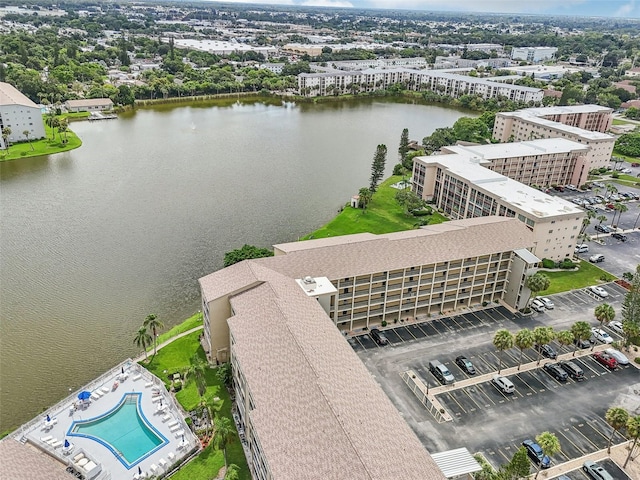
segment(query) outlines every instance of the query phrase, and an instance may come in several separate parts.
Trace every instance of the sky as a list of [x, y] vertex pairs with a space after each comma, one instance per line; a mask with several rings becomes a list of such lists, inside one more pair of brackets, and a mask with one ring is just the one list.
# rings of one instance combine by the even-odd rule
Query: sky
[[464, 12], [541, 14], [552, 15], [589, 16], [632, 18], [640, 18], [640, 0], [492, 0], [223, 0], [232, 3], [277, 4], [309, 6], [399, 9]]

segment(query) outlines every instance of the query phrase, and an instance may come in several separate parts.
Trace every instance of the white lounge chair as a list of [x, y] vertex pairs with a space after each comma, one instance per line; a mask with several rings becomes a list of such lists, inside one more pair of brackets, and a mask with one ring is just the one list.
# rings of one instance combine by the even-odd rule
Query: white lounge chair
[[142, 375], [141, 374], [137, 374], [132, 377], [133, 382], [134, 381], [136, 381], [142, 378]]
[[170, 427], [170, 431], [174, 432], [180, 429], [181, 428], [179, 424], [177, 422], [176, 424]]
[[103, 390], [97, 389], [92, 393], [98, 396], [98, 398], [100, 398], [105, 395], [105, 393], [101, 391]]
[[177, 438], [182, 436], [185, 433], [183, 429], [178, 429], [180, 430], [174, 431], [174, 433]]
[[45, 443], [48, 443], [51, 439], [52, 441], [53, 437], [52, 435], [47, 435], [49, 436], [41, 437], [41, 441]]
[[164, 469], [168, 464], [168, 463], [164, 458], [160, 458], [159, 461], [160, 467]]
[[149, 382], [145, 384], [145, 388], [148, 388], [153, 386], [154, 384], [153, 382]]
[[166, 422], [172, 419], [174, 417], [170, 414], [166, 414], [166, 415], [162, 417], [162, 422]]
[[110, 392], [110, 389], [108, 387], [104, 386], [101, 389], [104, 394], [106, 394]]
[[166, 425], [169, 427], [172, 427], [176, 425], [178, 425], [179, 422], [176, 420], [174, 420], [170, 422]]
[[84, 453], [80, 452], [82, 453], [80, 453], [73, 457], [73, 461], [77, 463], [81, 458], [84, 458]]
[[158, 396], [152, 399], [153, 404], [154, 403], [158, 402], [164, 399], [163, 398], [162, 396]]
[[45, 442], [48, 443], [50, 446], [53, 443], [58, 442], [57, 438], [51, 436], [51, 438]]
[[54, 448], [54, 449], [59, 447], [63, 445], [63, 442], [56, 440], [55, 442], [51, 443], [50, 442], [50, 446]]
[[99, 400], [97, 399], [101, 398], [100, 395], [99, 395], [95, 392], [92, 393], [90, 398], [95, 401], [95, 400]]
[[173, 452], [169, 452], [167, 456], [171, 462], [172, 461], [175, 459], [175, 454]]
[[151, 464], [150, 469], [153, 474], [156, 475], [159, 470], [159, 467], [156, 465], [155, 464]]

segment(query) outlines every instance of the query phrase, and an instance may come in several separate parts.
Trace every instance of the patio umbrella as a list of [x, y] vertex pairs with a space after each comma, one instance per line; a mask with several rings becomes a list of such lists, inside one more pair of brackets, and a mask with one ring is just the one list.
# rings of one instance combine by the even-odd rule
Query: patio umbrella
[[64, 446], [64, 448], [69, 448], [70, 444], [68, 440], [69, 439], [65, 439]]
[[185, 442], [185, 438], [183, 433], [182, 438], [182, 442], [184, 443]]
[[78, 398], [81, 400], [85, 400], [90, 398], [91, 394], [89, 391], [83, 391], [78, 394]]
[[125, 372], [124, 373], [124, 368], [122, 365], [121, 369], [121, 373], [124, 374]]
[[46, 419], [47, 422], [50, 422], [51, 420], [51, 419], [49, 415], [50, 414], [47, 414]]
[[141, 475], [142, 475], [142, 471], [140, 466], [138, 466], [138, 474]]

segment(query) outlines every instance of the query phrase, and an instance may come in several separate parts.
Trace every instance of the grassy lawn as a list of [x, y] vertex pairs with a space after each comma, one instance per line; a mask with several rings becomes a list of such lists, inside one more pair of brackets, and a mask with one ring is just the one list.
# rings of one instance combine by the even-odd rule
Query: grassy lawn
[[395, 195], [398, 190], [389, 186], [402, 180], [402, 176], [392, 176], [383, 182], [375, 193], [371, 202], [364, 213], [362, 209], [357, 209], [347, 206], [330, 222], [311, 234], [303, 237], [303, 240], [314, 238], [321, 238], [367, 232], [378, 234], [388, 233], [416, 228], [421, 218], [428, 219], [430, 223], [440, 223], [447, 220], [443, 216], [437, 213], [428, 217], [416, 217], [406, 214], [403, 208], [395, 200]]
[[0, 156], [0, 161], [6, 161], [29, 157], [47, 155], [71, 150], [79, 147], [83, 144], [80, 139], [75, 133], [68, 129], [66, 133], [66, 143], [62, 143], [60, 135], [56, 133], [54, 140], [51, 128], [45, 124], [45, 128], [46, 138], [29, 142], [24, 142], [10, 145], [8, 150], [1, 151]]
[[616, 278], [594, 265], [586, 261], [580, 261], [579, 271], [562, 271], [550, 272], [544, 271], [542, 272], [550, 278], [551, 282], [549, 289], [538, 295], [549, 295], [599, 284], [603, 275], [605, 275], [612, 280]]
[[626, 121], [627, 120], [617, 119], [613, 119], [612, 125], [636, 125], [632, 122]]
[[[178, 325], [175, 326], [166, 332], [159, 335], [158, 336], [157, 344], [161, 344], [169, 339], [198, 326], [201, 326], [203, 322], [202, 318], [202, 314], [199, 312], [190, 317], [186, 320]], [[149, 351], [153, 351], [153, 347], [149, 347]]]
[[[182, 372], [190, 363], [191, 358], [196, 355], [203, 359], [207, 358], [199, 341], [200, 331], [197, 331], [176, 340], [160, 350], [155, 357], [151, 357], [148, 365], [142, 362], [145, 367], [168, 384], [168, 375], [177, 372]], [[171, 478], [198, 480], [207, 480], [215, 478], [220, 468], [224, 465], [223, 453], [208, 446], [198, 457], [181, 468], [179, 472]], [[217, 377], [215, 368], [210, 368], [205, 375], [207, 387], [204, 396], [209, 398], [218, 397], [223, 401], [218, 415], [229, 418], [233, 422], [231, 411], [232, 405], [229, 394]], [[249, 470], [239, 438], [236, 436], [235, 441], [227, 447], [228, 463], [238, 465], [240, 469], [240, 479], [249, 480], [250, 476]], [[176, 399], [186, 411], [192, 410], [200, 403], [200, 399], [195, 382], [188, 382], [186, 386], [176, 394]], [[194, 320], [197, 314], [178, 327], [185, 331], [201, 323]]]
[[637, 157], [627, 156], [622, 154], [618, 152], [614, 149], [613, 154], [611, 155], [622, 158], [628, 162], [632, 163], [637, 162], [638, 162], [639, 158]]

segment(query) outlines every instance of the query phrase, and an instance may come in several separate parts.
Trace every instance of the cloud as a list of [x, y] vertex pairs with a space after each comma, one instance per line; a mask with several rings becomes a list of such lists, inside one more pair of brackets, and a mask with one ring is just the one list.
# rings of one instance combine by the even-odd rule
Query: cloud
[[447, 1], [441, 0], [369, 0], [366, 2], [375, 8], [408, 9], [451, 11], [484, 12], [511, 13], [538, 13], [553, 9], [563, 8], [568, 9], [588, 2], [588, 0], [565, 0], [561, 2], [557, 0], [537, 0], [534, 2], [520, 2], [513, 0], [451, 0]]
[[334, 7], [349, 8], [353, 8], [353, 4], [349, 1], [345, 0], [305, 0], [299, 5], [303, 6], [324, 7]]
[[[261, 4], [274, 5], [272, 4], [287, 5], [294, 5], [297, 3], [292, 0], [223, 0], [226, 3], [242, 3]], [[222, 0], [220, 0], [208, 0], [214, 2], [218, 2]]]
[[627, 17], [636, 10], [636, 0], [632, 0], [627, 3], [620, 6], [612, 15], [614, 17]]

